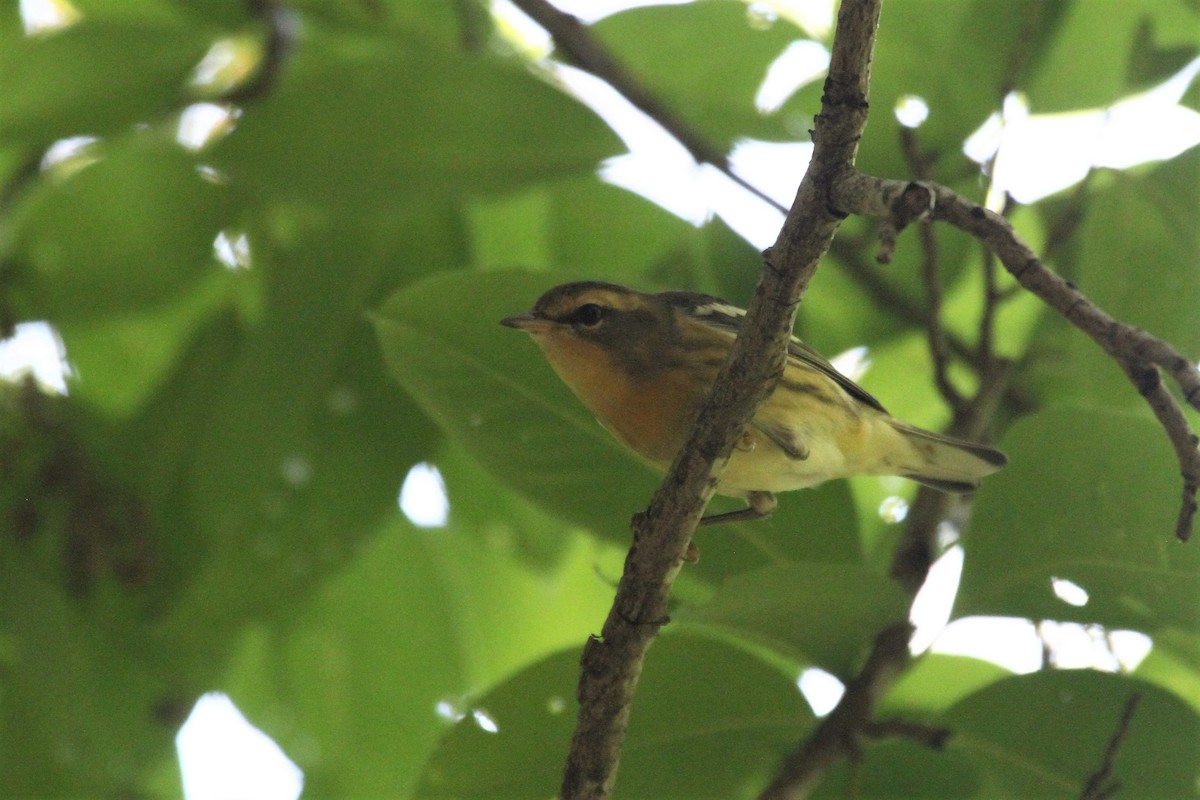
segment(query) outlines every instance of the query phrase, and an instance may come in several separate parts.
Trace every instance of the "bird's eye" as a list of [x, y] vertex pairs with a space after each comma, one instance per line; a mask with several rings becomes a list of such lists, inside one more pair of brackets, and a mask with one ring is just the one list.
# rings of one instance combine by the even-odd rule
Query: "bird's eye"
[[605, 315], [605, 309], [597, 304], [589, 303], [581, 306], [576, 310], [572, 316], [575, 323], [583, 327], [590, 328], [597, 326], [603, 319]]

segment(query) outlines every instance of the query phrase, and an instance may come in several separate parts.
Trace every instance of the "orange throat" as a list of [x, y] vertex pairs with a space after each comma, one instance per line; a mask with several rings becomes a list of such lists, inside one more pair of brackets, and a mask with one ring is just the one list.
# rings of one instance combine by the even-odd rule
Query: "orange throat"
[[609, 432], [628, 447], [661, 468], [668, 466], [687, 435], [694, 401], [684, 389], [661, 375], [652, 380], [636, 380], [603, 347], [568, 336], [536, 336], [536, 340], [554, 370]]

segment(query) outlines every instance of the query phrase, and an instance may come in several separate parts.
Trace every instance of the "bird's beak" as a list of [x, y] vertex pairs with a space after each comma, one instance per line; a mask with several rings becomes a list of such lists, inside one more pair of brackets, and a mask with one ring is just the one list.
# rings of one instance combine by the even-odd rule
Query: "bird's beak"
[[532, 312], [526, 312], [505, 318], [500, 321], [502, 325], [532, 333], [543, 331], [551, 325], [551, 321], [536, 315]]

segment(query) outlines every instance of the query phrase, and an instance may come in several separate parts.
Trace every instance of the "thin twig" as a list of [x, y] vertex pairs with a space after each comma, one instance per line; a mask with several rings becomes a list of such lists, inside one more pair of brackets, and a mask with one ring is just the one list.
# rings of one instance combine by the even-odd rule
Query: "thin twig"
[[690, 124], [671, 110], [607, 51], [577, 18], [558, 9], [546, 0], [512, 0], [513, 4], [550, 34], [557, 48], [569, 62], [603, 79], [640, 110], [653, 119], [679, 141], [698, 162], [712, 164], [740, 186], [782, 211], [788, 210], [763, 191], [734, 172], [726, 154]]
[[[580, 709], [567, 760], [560, 796], [566, 800], [611, 796], [630, 710], [645, 655], [667, 617], [667, 597], [682, 564], [694, 529], [715, 487], [731, 449], [760, 402], [771, 392], [782, 373], [786, 343], [790, 337], [797, 304], [843, 217], [833, 212], [828, 201], [834, 181], [852, 169], [858, 142], [866, 122], [870, 60], [881, 0], [845, 0], [841, 6], [821, 112], [815, 120], [813, 157], [775, 245], [765, 255], [765, 266], [742, 331], [704, 404], [698, 422], [647, 510], [634, 518], [633, 541], [614, 602], [599, 637], [592, 639], [584, 650], [578, 694]], [[521, 1], [526, 12], [537, 3]]]
[[291, 10], [276, 0], [246, 0], [253, 15], [265, 24], [267, 30], [261, 62], [253, 78], [226, 92], [222, 99], [226, 102], [240, 104], [264, 98], [273, 90], [281, 76], [287, 57], [290, 53], [296, 37], [296, 23]]
[[[870, 263], [864, 253], [864, 243], [855, 237], [839, 235], [831, 246], [831, 254], [835, 256], [837, 266], [860, 287], [879, 309], [911, 323], [922, 326], [927, 326], [927, 309], [884, 278]], [[962, 359], [978, 370], [985, 368], [986, 364], [978, 351], [952, 332], [943, 330], [944, 338], [948, 347], [955, 357]], [[1019, 405], [1024, 408], [1028, 403], [1023, 401]]]
[[985, 369], [996, 358], [994, 339], [997, 313], [1005, 295], [999, 290], [997, 279], [996, 258], [987, 248], [983, 248], [982, 263], [984, 281], [983, 296], [983, 307], [980, 318], [977, 351]]
[[887, 738], [905, 738], [934, 750], [943, 750], [946, 744], [952, 735], [952, 731], [946, 728], [931, 726], [904, 720], [885, 720], [865, 723], [861, 728], [863, 734], [874, 739]]
[[[959, 498], [921, 486], [908, 512], [903, 533], [894, 550], [889, 573], [911, 596], [915, 596], [926, 580], [929, 571], [939, 554], [937, 534], [939, 524], [946, 519], [955, 503], [964, 502]], [[947, 432], [966, 439], [979, 440], [985, 432], [988, 422], [1005, 398], [1013, 373], [1012, 363], [996, 358], [989, 368], [980, 374], [980, 385], [976, 395], [963, 404], [961, 413]]]
[[1111, 738], [1105, 751], [1101, 765], [1087, 780], [1078, 800], [1106, 800], [1114, 795], [1120, 787], [1119, 781], [1111, 780], [1116, 758], [1123, 743], [1128, 734], [1135, 711], [1141, 699], [1141, 693], [1135, 692], [1130, 695], [1116, 729]]
[[1200, 439], [1191, 429], [1182, 409], [1162, 383], [1158, 367], [1141, 362], [1122, 361], [1121, 365], [1131, 381], [1148, 404], [1167, 434], [1180, 464], [1183, 483], [1181, 505], [1176, 524], [1176, 537], [1185, 542], [1190, 536], [1197, 511], [1197, 493], [1200, 489]]
[[831, 768], [847, 756], [854, 758], [858, 752], [858, 739], [871, 728], [873, 711], [878, 700], [906, 665], [909, 659], [908, 642], [912, 629], [908, 623], [899, 623], [883, 630], [877, 637], [868, 660], [857, 676], [849, 682], [840, 702], [818, 727], [815, 733], [792, 754], [768, 787], [759, 796], [759, 800], [795, 800], [806, 797], [820, 782]]
[[[933, 201], [932, 218], [959, 227], [986, 245], [1023, 287], [1034, 294], [1089, 337], [1122, 366], [1155, 366], [1172, 376], [1178, 384], [1185, 401], [1200, 411], [1200, 369], [1166, 342], [1141, 329], [1113, 318], [1082, 294], [1073, 284], [1051, 271], [1013, 229], [1007, 219], [935, 183], [921, 183]], [[1128, 373], [1161, 422], [1176, 452], [1183, 480], [1183, 498], [1175, 535], [1182, 541], [1190, 537], [1196, 506], [1196, 493], [1200, 485], [1200, 461], [1195, 436], [1172, 394], [1145, 382], [1146, 371], [1140, 368]], [[837, 205], [851, 212], [887, 218], [894, 204], [903, 196], [912, 194], [915, 184], [857, 174], [837, 185]]]
[[[760, 800], [796, 800], [807, 796], [830, 767], [843, 757], [856, 758], [858, 752], [857, 737], [885, 729], [913, 724], [898, 721], [879, 723], [871, 719], [877, 700], [909, 663], [908, 636], [911, 629], [906, 623], [884, 630], [876, 639], [865, 666], [849, 684], [839, 704], [821, 724], [815, 733], [795, 751]], [[893, 555], [890, 575], [913, 597], [923, 584], [937, 554], [936, 534], [940, 522], [947, 517], [953, 503], [962, 501], [922, 486], [909, 511], [904, 533]], [[975, 439], [979, 438], [1003, 398], [1011, 376], [1011, 365], [996, 358], [982, 374], [979, 392], [964, 405], [950, 432], [955, 435]], [[939, 741], [950, 735], [947, 730]]]
[[[16, 166], [10, 172], [6, 180], [0, 186], [0, 220], [7, 220], [20, 195], [27, 187], [31, 186], [40, 174], [40, 167], [45, 153], [39, 149], [25, 152], [19, 159], [14, 159]], [[10, 306], [10, 293], [7, 285], [13, 281], [19, 266], [8, 252], [0, 257], [0, 341], [14, 335], [18, 320], [17, 311]]]
[[[956, 417], [961, 413], [965, 399], [950, 380], [948, 374], [950, 358], [947, 341], [941, 318], [942, 296], [942, 276], [936, 232], [928, 219], [922, 219], [918, 228], [922, 254], [921, 273], [926, 292], [926, 328], [928, 347], [933, 365], [934, 381], [939, 392]], [[921, 181], [930, 180], [934, 159], [920, 149], [916, 130], [901, 125], [900, 134], [902, 150], [909, 165], [911, 174]]]

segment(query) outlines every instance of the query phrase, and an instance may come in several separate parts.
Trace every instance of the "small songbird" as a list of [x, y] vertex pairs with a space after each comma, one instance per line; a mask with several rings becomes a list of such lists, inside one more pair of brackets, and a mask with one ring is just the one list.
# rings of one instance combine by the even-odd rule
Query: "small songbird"
[[[714, 296], [680, 291], [646, 294], [620, 285], [591, 281], [562, 284], [541, 295], [531, 311], [503, 319], [501, 324], [529, 332], [555, 371], [613, 436], [662, 471], [666, 469], [689, 436], [707, 392], [725, 361], [746, 312]], [[981, 478], [1004, 466], [1007, 458], [996, 449], [919, 429], [893, 418], [875, 399], [800, 340], [792, 336], [783, 375], [773, 393], [763, 402], [735, 447], [716, 488], [718, 493], [747, 500], [746, 509], [704, 517], [702, 524], [766, 517], [777, 507], [774, 493], [810, 487], [831, 479], [860, 475], [898, 475], [945, 492], [963, 493], [976, 489]]]

